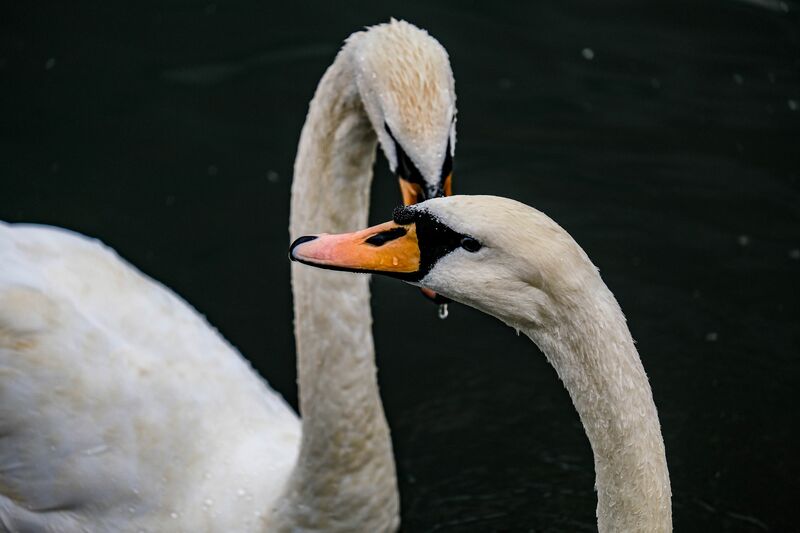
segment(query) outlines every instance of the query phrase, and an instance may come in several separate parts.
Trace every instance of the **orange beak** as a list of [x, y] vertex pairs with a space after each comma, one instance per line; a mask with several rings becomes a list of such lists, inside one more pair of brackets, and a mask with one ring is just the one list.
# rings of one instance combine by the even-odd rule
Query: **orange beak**
[[[408, 181], [402, 177], [399, 177], [398, 180], [404, 205], [410, 205], [418, 203], [427, 199], [431, 196], [425, 192], [420, 184]], [[444, 180], [442, 184], [441, 194], [445, 196], [452, 196], [452, 172]]]
[[314, 266], [328, 269], [355, 272], [388, 274], [406, 280], [413, 280], [420, 269], [420, 253], [415, 224], [399, 225], [393, 222], [387, 222], [364, 230], [343, 234], [328, 234], [300, 237], [290, 247], [290, 259]]

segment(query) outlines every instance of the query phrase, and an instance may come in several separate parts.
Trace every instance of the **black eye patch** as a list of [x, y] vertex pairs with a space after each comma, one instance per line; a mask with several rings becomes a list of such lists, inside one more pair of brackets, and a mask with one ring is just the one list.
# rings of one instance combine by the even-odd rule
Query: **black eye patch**
[[441, 182], [435, 186], [427, 184], [421, 173], [404, 150], [393, 134], [387, 123], [384, 123], [385, 130], [394, 143], [396, 148], [397, 160], [397, 171], [399, 176], [405, 181], [419, 185], [425, 193], [425, 199], [444, 196], [443, 185], [444, 180], [452, 173], [453, 165], [453, 161], [451, 150], [450, 139], [448, 139], [441, 175]]
[[449, 138], [446, 149], [445, 156], [442, 168], [441, 175], [441, 180], [443, 181], [452, 174], [453, 168], [453, 157], [451, 151], [451, 142]]
[[[413, 280], [418, 281], [426, 276], [433, 267], [439, 260], [455, 250], [462, 247], [466, 249], [470, 247], [475, 251], [480, 248], [480, 243], [472, 237], [457, 232], [446, 225], [426, 210], [406, 206], [395, 208], [393, 218], [396, 223], [405, 225], [415, 223], [417, 237], [420, 253], [420, 267], [418, 272], [413, 274]], [[478, 248], [471, 246], [474, 243]], [[467, 245], [463, 246], [466, 240]]]
[[381, 246], [386, 243], [406, 235], [407, 231], [404, 227], [397, 227], [376, 234], [366, 239], [365, 243], [375, 246]]
[[398, 163], [397, 173], [406, 181], [417, 184], [424, 188], [426, 185], [424, 180], [420, 172], [405, 152], [400, 144], [396, 139], [387, 124], [384, 124], [387, 133], [395, 144]]
[[417, 210], [407, 206], [399, 206], [394, 209], [393, 214], [393, 221], [398, 224], [403, 225], [411, 224], [413, 222], [418, 218]]

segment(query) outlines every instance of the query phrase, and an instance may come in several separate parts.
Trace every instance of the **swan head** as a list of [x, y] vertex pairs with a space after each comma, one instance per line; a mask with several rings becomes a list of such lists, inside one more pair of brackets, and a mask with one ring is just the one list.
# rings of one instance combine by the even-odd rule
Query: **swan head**
[[541, 212], [517, 201], [491, 196], [453, 196], [428, 200], [422, 203], [396, 209], [392, 221], [350, 234], [308, 236], [296, 240], [290, 250], [290, 259], [322, 268], [388, 275], [428, 289], [497, 317], [515, 328], [539, 327], [557, 323], [561, 319], [557, 311], [578, 304], [583, 294], [599, 280], [597, 270], [583, 251], [565, 230]]
[[398, 176], [404, 204], [409, 205], [431, 198], [450, 195], [455, 144], [455, 119], [456, 113], [454, 80], [447, 53], [443, 46], [425, 31], [407, 22], [392, 19], [387, 23], [373, 26], [350, 37], [348, 44], [352, 52], [357, 87], [366, 112], [393, 173]]

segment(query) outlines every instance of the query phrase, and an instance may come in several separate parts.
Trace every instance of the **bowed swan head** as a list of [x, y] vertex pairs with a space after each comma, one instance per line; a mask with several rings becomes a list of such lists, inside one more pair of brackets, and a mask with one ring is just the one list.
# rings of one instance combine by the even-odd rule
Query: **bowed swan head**
[[351, 47], [356, 83], [364, 108], [392, 171], [399, 177], [405, 205], [412, 204], [425, 199], [450, 194], [453, 153], [455, 149], [455, 84], [447, 53], [440, 43], [425, 31], [409, 23], [392, 19], [389, 23], [378, 25], [350, 37], [347, 48]]

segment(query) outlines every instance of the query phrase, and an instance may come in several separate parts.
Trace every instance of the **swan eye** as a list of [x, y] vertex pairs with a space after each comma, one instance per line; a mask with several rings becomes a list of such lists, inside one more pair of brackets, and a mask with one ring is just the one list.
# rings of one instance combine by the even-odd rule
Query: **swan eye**
[[469, 252], [474, 253], [478, 251], [482, 248], [482, 244], [474, 238], [470, 237], [463, 237], [460, 244], [462, 248]]

